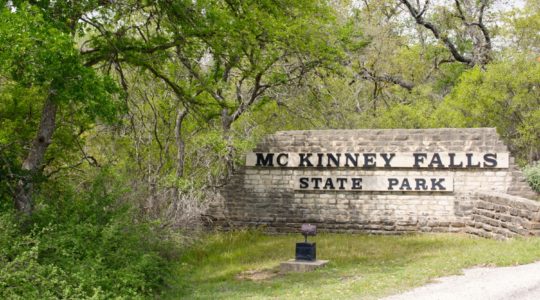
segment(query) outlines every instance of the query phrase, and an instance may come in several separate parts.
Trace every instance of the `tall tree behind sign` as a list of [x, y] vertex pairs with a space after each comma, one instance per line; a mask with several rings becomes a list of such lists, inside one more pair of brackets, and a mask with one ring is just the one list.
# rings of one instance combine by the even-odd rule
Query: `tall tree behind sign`
[[98, 75], [90, 68], [85, 66], [75, 46], [73, 36], [63, 28], [43, 15], [38, 8], [27, 5], [22, 5], [14, 9], [4, 7], [0, 8], [0, 79], [2, 83], [0, 94], [3, 98], [0, 107], [2, 127], [0, 134], [0, 155], [3, 159], [2, 170], [7, 179], [1, 183], [13, 195], [15, 207], [21, 212], [29, 215], [32, 210], [32, 193], [36, 184], [54, 170], [54, 166], [74, 163], [63, 154], [66, 148], [76, 147], [78, 138], [91, 124], [97, 117], [110, 121], [114, 120], [118, 105], [114, 96], [117, 91], [116, 86], [110, 79]]

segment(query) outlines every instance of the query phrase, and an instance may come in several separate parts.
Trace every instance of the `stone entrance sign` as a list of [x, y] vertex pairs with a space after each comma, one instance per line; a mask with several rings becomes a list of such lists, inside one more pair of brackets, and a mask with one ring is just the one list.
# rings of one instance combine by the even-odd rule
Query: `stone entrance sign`
[[[479, 195], [483, 193], [497, 193], [499, 198], [510, 195], [532, 198], [538, 197], [526, 184], [521, 173], [516, 167], [513, 159], [493, 128], [478, 129], [346, 130], [285, 131], [268, 136], [251, 152], [247, 154], [245, 167], [233, 175], [230, 181], [220, 192], [220, 201], [209, 210], [215, 224], [226, 227], [245, 226], [264, 226], [268, 231], [293, 232], [303, 223], [316, 224], [322, 231], [353, 232], [394, 233], [409, 231], [459, 231], [474, 232], [478, 220], [474, 220], [475, 213], [487, 208], [477, 208], [478, 199], [493, 199]], [[517, 233], [506, 228], [507, 232], [493, 234], [499, 236], [511, 236]]]

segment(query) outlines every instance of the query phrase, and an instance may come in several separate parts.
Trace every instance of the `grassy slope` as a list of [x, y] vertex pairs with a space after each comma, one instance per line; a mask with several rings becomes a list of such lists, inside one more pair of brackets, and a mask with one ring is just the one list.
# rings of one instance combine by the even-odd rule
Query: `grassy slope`
[[280, 262], [294, 257], [294, 243], [302, 239], [300, 235], [268, 236], [255, 231], [239, 232], [211, 234], [204, 239], [202, 243], [188, 251], [182, 258], [178, 266], [178, 281], [165, 297], [169, 299], [262, 299], [267, 298], [290, 299], [326, 299], [373, 298], [396, 293], [424, 284], [437, 277], [453, 274], [459, 274], [461, 269], [474, 266], [523, 264], [540, 259], [540, 239], [519, 239], [503, 242], [472, 237], [467, 235], [447, 234], [433, 234], [398, 236], [378, 236], [335, 234], [322, 234], [312, 239], [317, 242], [318, 259], [330, 259], [328, 267], [310, 273], [279, 275], [270, 279], [260, 281], [242, 280], [236, 278], [241, 271], [275, 269]]

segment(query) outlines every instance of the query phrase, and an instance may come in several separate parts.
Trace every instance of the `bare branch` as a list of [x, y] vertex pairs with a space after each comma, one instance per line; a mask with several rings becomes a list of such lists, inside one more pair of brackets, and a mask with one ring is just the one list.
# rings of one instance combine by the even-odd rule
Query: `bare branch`
[[418, 17], [422, 17], [426, 11], [429, 5], [429, 0], [426, 0], [424, 4], [423, 9], [418, 13]]
[[[369, 80], [373, 82], [385, 82], [395, 84], [400, 86], [410, 91], [415, 87], [414, 83], [408, 81], [396, 76], [386, 74], [380, 75], [376, 75], [365, 68], [363, 68], [361, 72], [357, 74], [357, 76], [363, 79]], [[351, 84], [355, 81], [353, 81], [349, 84]]]
[[483, 0], [482, 3], [477, 23], [472, 23], [472, 25], [475, 25], [479, 27], [483, 34], [486, 44], [486, 48], [490, 51], [492, 47], [490, 34], [487, 28], [483, 22], [483, 18], [485, 10], [487, 5], [487, 1]]
[[492, 48], [491, 37], [489, 31], [483, 22], [483, 18], [487, 5], [487, 1], [483, 0], [480, 8], [478, 18], [478, 22], [469, 22], [462, 8], [461, 4], [459, 0], [454, 0], [456, 8], [458, 13], [457, 17], [461, 19], [464, 25], [469, 27], [474, 26], [478, 27], [482, 33], [485, 43], [486, 54], [484, 54], [485, 62], [489, 61], [489, 53]]
[[180, 55], [179, 56], [180, 60], [184, 66], [195, 79], [200, 83], [204, 90], [212, 96], [218, 103], [222, 103], [226, 101], [225, 100], [222, 95], [213, 91], [208, 87], [206, 85], [202, 77], [199, 73], [191, 64], [187, 58]]
[[465, 22], [466, 20], [464, 13], [462, 9], [461, 4], [459, 1], [460, 0], [455, 0], [455, 5], [458, 12], [458, 16], [461, 20]]
[[[436, 39], [442, 41], [449, 50], [454, 58], [458, 61], [470, 65], [474, 65], [474, 61], [470, 58], [464, 56], [458, 51], [456, 47], [445, 34], [441, 34], [440, 30], [433, 24], [427, 21], [423, 18], [424, 10], [420, 12], [407, 0], [398, 0], [406, 6], [410, 13], [415, 19], [416, 23], [423, 26], [431, 31]], [[426, 1], [426, 5], [424, 5], [424, 9], [427, 7], [428, 1]]]
[[45, 175], [47, 178], [51, 178], [54, 175], [64, 170], [75, 169], [80, 166], [84, 163], [84, 159], [73, 165], [66, 166], [60, 167], [52, 171]]
[[92, 156], [87, 154], [85, 151], [83, 147], [80, 143], [79, 139], [77, 138], [75, 141], [79, 150], [80, 150], [83, 156], [82, 160], [86, 160], [91, 166], [98, 167], [100, 166], [97, 160]]
[[171, 79], [159, 71], [153, 66], [149, 64], [142, 62], [137, 62], [140, 66], [148, 70], [157, 78], [161, 79], [166, 85], [170, 87], [175, 94], [178, 99], [183, 101], [186, 105], [191, 104], [197, 104], [196, 100], [188, 95], [181, 86], [172, 81]]

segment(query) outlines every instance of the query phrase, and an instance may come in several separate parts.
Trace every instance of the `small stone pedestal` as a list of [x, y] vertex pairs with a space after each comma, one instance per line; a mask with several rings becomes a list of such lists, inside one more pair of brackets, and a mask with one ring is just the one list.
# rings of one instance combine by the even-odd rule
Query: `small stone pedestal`
[[280, 272], [282, 273], [297, 272], [307, 272], [312, 271], [327, 264], [328, 260], [305, 261], [292, 259], [287, 261], [280, 264]]

